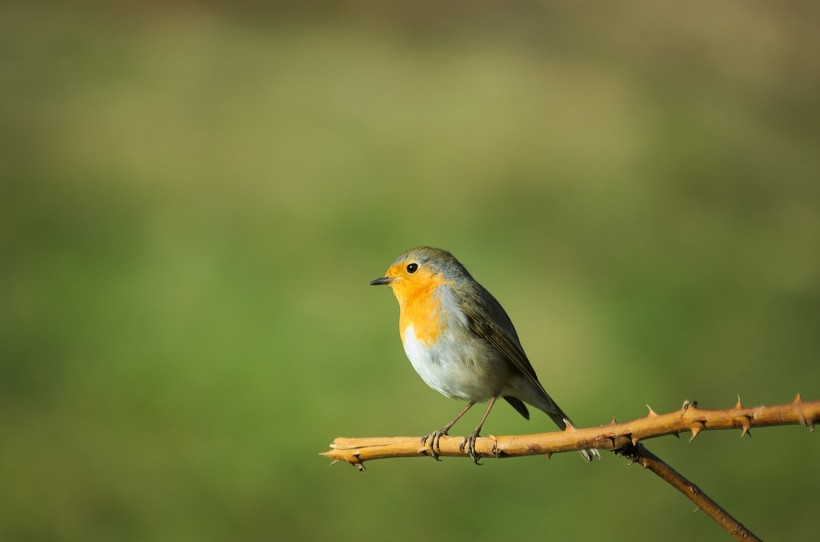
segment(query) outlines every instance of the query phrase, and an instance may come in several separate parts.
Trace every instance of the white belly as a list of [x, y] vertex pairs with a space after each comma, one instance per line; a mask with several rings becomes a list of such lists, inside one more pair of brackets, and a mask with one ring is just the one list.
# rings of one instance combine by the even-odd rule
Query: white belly
[[479, 350], [477, 344], [470, 341], [456, 341], [449, 337], [440, 337], [435, 347], [429, 347], [418, 340], [411, 325], [405, 329], [403, 340], [404, 350], [413, 367], [428, 386], [448, 397], [469, 401], [483, 401], [498, 393], [503, 389], [509, 374], [504, 361], [491, 359], [492, 354], [486, 349]]

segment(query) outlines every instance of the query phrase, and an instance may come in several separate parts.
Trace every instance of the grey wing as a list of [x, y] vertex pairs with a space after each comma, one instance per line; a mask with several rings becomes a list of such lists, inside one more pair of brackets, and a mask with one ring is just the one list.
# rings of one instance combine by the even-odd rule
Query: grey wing
[[[486, 341], [492, 346], [514, 367], [529, 380], [544, 401], [544, 405], [536, 405], [546, 413], [562, 431], [571, 422], [567, 416], [547, 393], [539, 381], [533, 368], [522, 348], [513, 324], [504, 310], [495, 298], [481, 287], [481, 292], [463, 300], [462, 309], [468, 320], [471, 331]], [[514, 402], [505, 397], [523, 416], [528, 417], [519, 407], [520, 401], [516, 397]], [[587, 453], [581, 452], [586, 457]]]
[[479, 285], [480, 291], [479, 295], [474, 294], [462, 299], [462, 309], [467, 318], [471, 331], [489, 343], [539, 390], [548, 401], [552, 402], [538, 379], [534, 369], [523, 350], [513, 324], [501, 305], [488, 291]]
[[[513, 324], [504, 310], [495, 298], [479, 285], [480, 293], [463, 300], [462, 309], [468, 320], [470, 329], [494, 347], [498, 352], [530, 381], [545, 401], [544, 411], [562, 431], [568, 426], [574, 427], [567, 416], [547, 393], [538, 379], [532, 366], [522, 348]], [[587, 462], [600, 456], [596, 449], [578, 450]], [[517, 410], [526, 417], [526, 409], [519, 399], [504, 397]]]

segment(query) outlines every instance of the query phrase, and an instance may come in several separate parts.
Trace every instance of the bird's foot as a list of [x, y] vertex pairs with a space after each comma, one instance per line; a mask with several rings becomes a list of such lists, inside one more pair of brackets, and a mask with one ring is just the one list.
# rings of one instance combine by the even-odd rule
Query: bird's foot
[[480, 431], [476, 430], [466, 437], [465, 437], [459, 448], [462, 452], [470, 456], [475, 464], [480, 465], [479, 461], [481, 457], [475, 450], [475, 442], [479, 436], [479, 432]]
[[436, 430], [428, 434], [421, 437], [420, 441], [421, 445], [427, 447], [427, 453], [436, 460], [440, 462], [440, 437], [448, 435], [447, 429], [443, 428], [442, 429]]

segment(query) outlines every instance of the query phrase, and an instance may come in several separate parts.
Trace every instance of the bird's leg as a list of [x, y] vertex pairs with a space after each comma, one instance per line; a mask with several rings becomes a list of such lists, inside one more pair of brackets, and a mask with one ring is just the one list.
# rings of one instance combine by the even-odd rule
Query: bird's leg
[[440, 429], [439, 429], [421, 437], [420, 441], [422, 446], [426, 446], [429, 439], [430, 446], [428, 446], [430, 455], [437, 460], [439, 459], [439, 443], [441, 436], [448, 435], [448, 432], [452, 427], [475, 403], [475, 401], [471, 401], [452, 420]]
[[473, 432], [468, 436], [464, 440], [460, 446], [460, 450], [468, 455], [473, 459], [474, 463], [479, 464], [480, 457], [475, 450], [475, 442], [479, 435], [483, 425], [487, 418], [497, 399], [497, 396], [493, 396], [490, 400], [487, 408], [479, 423]]

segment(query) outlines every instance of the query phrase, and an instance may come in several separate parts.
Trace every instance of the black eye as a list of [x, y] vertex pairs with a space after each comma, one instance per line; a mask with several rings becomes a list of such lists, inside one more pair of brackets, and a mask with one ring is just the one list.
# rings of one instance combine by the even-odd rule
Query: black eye
[[406, 268], [408, 273], [412, 274], [416, 272], [418, 268], [418, 264], [416, 263], [409, 263]]

